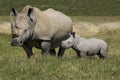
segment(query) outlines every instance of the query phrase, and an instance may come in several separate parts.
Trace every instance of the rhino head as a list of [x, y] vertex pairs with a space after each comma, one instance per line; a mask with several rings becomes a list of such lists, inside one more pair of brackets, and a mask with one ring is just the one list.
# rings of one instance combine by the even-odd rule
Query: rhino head
[[62, 41], [61, 46], [65, 48], [69, 48], [73, 46], [75, 41], [75, 32], [71, 32], [73, 33], [69, 33], [69, 36], [71, 36], [67, 39]]
[[25, 41], [29, 39], [32, 35], [33, 33], [33, 29], [36, 22], [35, 16], [34, 15], [34, 11], [33, 7], [29, 6], [27, 6], [19, 13], [13, 8], [11, 9], [10, 14], [11, 29], [12, 38], [11, 39], [11, 45], [14, 46], [22, 46]]

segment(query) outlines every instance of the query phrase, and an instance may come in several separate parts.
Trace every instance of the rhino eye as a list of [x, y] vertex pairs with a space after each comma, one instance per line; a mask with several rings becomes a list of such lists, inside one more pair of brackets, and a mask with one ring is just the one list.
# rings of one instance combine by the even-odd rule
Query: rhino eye
[[18, 26], [16, 26], [14, 27], [18, 29]]
[[17, 29], [22, 29], [20, 27], [16, 26], [14, 27]]
[[26, 32], [27, 30], [28, 29], [23, 30]]
[[70, 44], [70, 42], [67, 43]]

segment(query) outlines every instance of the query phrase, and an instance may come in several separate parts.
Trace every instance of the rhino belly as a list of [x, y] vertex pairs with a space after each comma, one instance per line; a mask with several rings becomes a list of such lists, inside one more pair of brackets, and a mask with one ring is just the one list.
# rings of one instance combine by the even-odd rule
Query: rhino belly
[[70, 37], [69, 36], [67, 32], [64, 34], [60, 35], [60, 34], [55, 36], [53, 40], [51, 42], [51, 48], [53, 49], [61, 46], [61, 42], [66, 39]]

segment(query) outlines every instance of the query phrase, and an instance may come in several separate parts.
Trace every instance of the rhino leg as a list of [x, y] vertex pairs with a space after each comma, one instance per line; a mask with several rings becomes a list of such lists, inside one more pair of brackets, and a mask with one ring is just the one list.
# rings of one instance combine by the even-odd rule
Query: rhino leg
[[102, 54], [104, 53], [99, 52], [98, 55], [99, 58], [102, 59], [106, 58], [106, 53]]
[[77, 56], [80, 57], [81, 57], [80, 52], [81, 51], [76, 51]]
[[47, 41], [44, 41], [42, 42], [41, 43], [42, 55], [45, 56], [49, 55], [51, 43]]
[[62, 57], [64, 55], [65, 49], [65, 48], [60, 47], [58, 53], [58, 57]]
[[85, 58], [87, 56], [87, 52], [80, 52], [80, 56], [81, 58]]
[[55, 49], [51, 49], [50, 51], [50, 55], [53, 56], [57, 55], [56, 54], [56, 53]]
[[28, 46], [24, 44], [23, 46], [23, 50], [24, 49], [26, 53], [28, 58], [29, 58], [33, 55], [32, 48], [33, 47], [28, 47]]

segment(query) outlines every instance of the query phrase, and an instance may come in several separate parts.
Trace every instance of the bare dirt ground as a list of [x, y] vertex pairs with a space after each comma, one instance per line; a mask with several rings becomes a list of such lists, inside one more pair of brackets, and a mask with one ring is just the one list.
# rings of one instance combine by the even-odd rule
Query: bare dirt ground
[[4, 33], [9, 34], [11, 33], [11, 29], [10, 24], [9, 22], [0, 22], [0, 33]]
[[84, 36], [88, 36], [97, 34], [101, 31], [110, 30], [120, 29], [120, 22], [109, 22], [97, 23], [97, 24], [89, 22], [78, 22], [73, 24], [75, 25], [73, 27], [75, 32], [80, 35]]
[[[97, 34], [101, 31], [110, 30], [116, 29], [120, 29], [120, 22], [115, 22], [117, 21], [113, 22], [105, 22], [94, 24], [96, 23], [86, 22], [81, 22], [77, 21], [79, 22], [74, 22], [73, 28], [76, 33], [80, 35], [85, 36], [93, 35]], [[11, 29], [10, 24], [9, 22], [0, 22], [0, 32], [3, 33], [10, 34], [11, 33]]]

